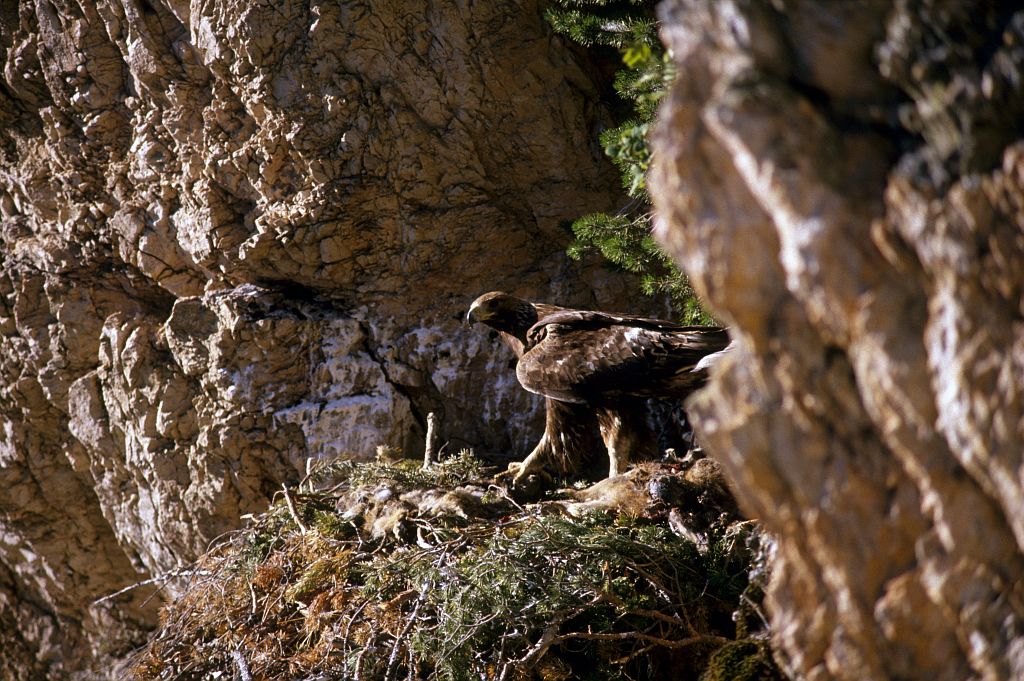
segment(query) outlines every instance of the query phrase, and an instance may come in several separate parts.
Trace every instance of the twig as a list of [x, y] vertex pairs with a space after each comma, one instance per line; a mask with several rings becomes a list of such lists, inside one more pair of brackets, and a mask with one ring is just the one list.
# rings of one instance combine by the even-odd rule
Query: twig
[[507, 644], [510, 637], [504, 634], [501, 638], [501, 644], [495, 666], [496, 669], [502, 669], [502, 674], [501, 678], [504, 679], [506, 666], [505, 660]]
[[639, 656], [647, 653], [657, 646], [655, 644], [651, 644], [635, 650], [626, 656], [611, 660], [611, 663], [617, 665], [624, 665], [633, 659]]
[[637, 631], [598, 633], [586, 632], [572, 632], [558, 635], [558, 629], [568, 616], [560, 617], [546, 628], [537, 642], [523, 658], [505, 664], [497, 681], [504, 681], [513, 668], [524, 671], [529, 669], [554, 645], [569, 639], [610, 640], [640, 640], [655, 645], [675, 649], [702, 643], [720, 645], [730, 642], [730, 639], [718, 636], [708, 635], [697, 636], [676, 640], [664, 639]]
[[643, 577], [664, 596], [667, 601], [671, 603], [673, 599], [672, 593], [661, 584], [655, 576], [635, 562], [631, 563], [630, 567]]
[[730, 639], [724, 637], [711, 635], [702, 635], [676, 640], [665, 639], [636, 631], [612, 632], [603, 633], [581, 632], [572, 632], [558, 636], [558, 641], [573, 638], [595, 640], [621, 640], [634, 639], [649, 642], [660, 646], [674, 649], [704, 643], [708, 644], [723, 645], [730, 642]]
[[548, 650], [552, 646], [565, 638], [557, 633], [562, 624], [569, 616], [578, 611], [574, 610], [569, 612], [562, 612], [546, 627], [537, 643], [520, 659], [507, 663], [502, 671], [499, 681], [504, 681], [513, 667], [522, 670], [529, 670]]
[[416, 603], [403, 628], [399, 634], [395, 639], [388, 662], [388, 666], [384, 677], [385, 681], [389, 681], [396, 670], [399, 650], [403, 641], [407, 636], [410, 629], [417, 619], [418, 613], [433, 585], [428, 582], [420, 593]]
[[283, 485], [282, 488], [287, 507], [293, 519], [300, 529], [301, 534], [306, 535], [309, 531], [307, 527], [299, 517], [286, 485]]
[[254, 681], [246, 661], [240, 650], [236, 648], [235, 650], [230, 653], [238, 669], [242, 681]]
[[[350, 638], [350, 632], [352, 624], [370, 602], [370, 598], [365, 598], [352, 614], [347, 621], [342, 639], [343, 643], [343, 676], [348, 674], [348, 658], [347, 654]], [[364, 645], [364, 648], [357, 657], [354, 678], [359, 678], [362, 655], [366, 649]]]
[[379, 633], [375, 626], [371, 626], [371, 632], [364, 647], [357, 656], [354, 672], [353, 681], [361, 681], [362, 677], [362, 668], [365, 655], [370, 652], [376, 650], [376, 640]]
[[553, 644], [557, 643], [561, 638], [557, 633], [562, 623], [562, 618], [546, 627], [537, 643], [533, 647], [520, 661], [520, 665], [524, 665], [526, 669], [531, 668], [535, 662], [541, 658]]
[[[509, 502], [520, 512], [526, 512], [526, 509], [509, 495], [507, 489], [497, 485], [492, 484], [487, 487], [487, 491], [495, 493], [505, 500]], [[522, 519], [517, 519], [513, 522], [520, 522]]]
[[744, 593], [740, 597], [753, 611], [758, 616], [766, 630], [770, 630], [771, 626], [766, 616], [760, 606]]
[[165, 581], [177, 577], [189, 577], [197, 575], [213, 574], [208, 571], [198, 570], [177, 570], [165, 573], [132, 584], [117, 591], [102, 597], [93, 601], [91, 605], [98, 605], [107, 601], [115, 598], [139, 587]]
[[364, 648], [357, 654], [356, 661], [353, 676], [354, 681], [361, 681], [361, 676], [363, 660], [369, 649], [370, 648]]
[[314, 459], [310, 457], [306, 459], [305, 466], [305, 475], [300, 482], [298, 488], [300, 492], [303, 489], [304, 483], [310, 481], [309, 490], [311, 493], [313, 490], [312, 476], [314, 471]]
[[426, 420], [426, 427], [425, 448], [423, 464], [423, 470], [428, 469], [437, 462], [438, 454], [437, 448], [438, 432], [438, 420], [435, 412], [428, 412]]
[[655, 610], [643, 609], [631, 609], [624, 614], [641, 616], [659, 620], [676, 626], [680, 626], [692, 630], [692, 627], [689, 622], [679, 617]]
[[692, 630], [689, 622], [677, 616], [669, 614], [656, 610], [636, 608], [632, 609], [628, 609], [624, 601], [612, 592], [601, 590], [593, 600], [591, 604], [608, 603], [617, 607], [621, 610], [623, 615], [635, 615], [658, 620], [677, 626], [687, 627], [685, 628]]

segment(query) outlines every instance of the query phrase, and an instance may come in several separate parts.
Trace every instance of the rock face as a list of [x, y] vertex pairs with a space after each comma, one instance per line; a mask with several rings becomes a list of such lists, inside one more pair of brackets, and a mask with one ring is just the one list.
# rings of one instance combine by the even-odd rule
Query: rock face
[[1024, 679], [1024, 156], [1024, 14], [1010, 3], [902, 2], [841, 3], [680, 0], [663, 7], [664, 34], [680, 70], [658, 133], [654, 195], [662, 216], [659, 236], [693, 277], [695, 285], [734, 331], [739, 344], [693, 409], [705, 443], [730, 472], [742, 504], [780, 538], [769, 599], [776, 646], [788, 672], [800, 679]]
[[[623, 309], [630, 286], [596, 269], [566, 262], [561, 220], [615, 207], [618, 179], [593, 141], [601, 115], [587, 69], [545, 26], [536, 2], [434, 3], [416, 8], [399, 1], [330, 3], [166, 0], [75, 2], [0, 2], [0, 649], [0, 677], [15, 679], [72, 677], [89, 669], [118, 678], [107, 663], [133, 647], [156, 621], [156, 585], [173, 595], [181, 569], [247, 512], [261, 510], [284, 481], [297, 481], [311, 456], [368, 456], [380, 442], [416, 451], [427, 411], [438, 412], [452, 446], [526, 451], [539, 432], [535, 402], [518, 387], [498, 343], [460, 325], [467, 303], [484, 290], [503, 288], [532, 298]], [[156, 584], [101, 598], [150, 577]]]

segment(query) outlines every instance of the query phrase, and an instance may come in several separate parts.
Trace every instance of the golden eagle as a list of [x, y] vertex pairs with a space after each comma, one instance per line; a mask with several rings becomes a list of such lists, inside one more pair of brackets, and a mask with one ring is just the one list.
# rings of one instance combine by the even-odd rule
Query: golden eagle
[[725, 351], [730, 341], [726, 330], [718, 327], [684, 326], [662, 320], [626, 315], [572, 309], [541, 303], [533, 303], [498, 291], [481, 295], [471, 306], [466, 321], [478, 321], [496, 330], [517, 357], [516, 374], [524, 389], [546, 397], [546, 423], [543, 437], [523, 463], [509, 465], [516, 483], [538, 470], [547, 461], [560, 462], [565, 470], [600, 447], [596, 437], [598, 431], [609, 456], [609, 476], [621, 474], [630, 461], [653, 453], [656, 440], [647, 423], [647, 398], [684, 398], [704, 383], [712, 355]]

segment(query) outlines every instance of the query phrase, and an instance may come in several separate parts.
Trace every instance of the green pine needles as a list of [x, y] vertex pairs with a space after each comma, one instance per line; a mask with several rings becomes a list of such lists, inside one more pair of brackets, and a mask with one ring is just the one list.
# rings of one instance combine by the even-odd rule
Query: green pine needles
[[647, 193], [646, 180], [651, 160], [649, 133], [655, 119], [659, 100], [674, 79], [675, 72], [657, 35], [653, 0], [556, 0], [545, 14], [554, 30], [591, 49], [618, 49], [624, 66], [615, 74], [614, 90], [630, 110], [625, 121], [601, 133], [600, 140], [606, 154], [621, 172], [625, 190], [632, 200], [615, 214], [595, 213], [578, 218], [572, 225], [575, 238], [566, 252], [576, 260], [595, 250], [618, 267], [640, 276], [642, 291], [647, 295], [667, 295], [677, 316], [687, 324], [713, 324], [714, 320], [702, 307], [687, 278], [651, 236], [652, 222], [651, 202]]
[[622, 48], [634, 45], [658, 43], [654, 10], [656, 3], [650, 0], [555, 0], [546, 11], [546, 18], [555, 30], [586, 47], [601, 45]]

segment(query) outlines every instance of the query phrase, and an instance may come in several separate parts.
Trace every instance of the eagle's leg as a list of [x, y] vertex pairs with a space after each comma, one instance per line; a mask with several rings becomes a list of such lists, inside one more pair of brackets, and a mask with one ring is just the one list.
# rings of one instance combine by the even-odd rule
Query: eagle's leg
[[622, 474], [630, 463], [649, 457], [655, 448], [655, 438], [648, 425], [643, 408], [616, 405], [618, 406], [601, 408], [598, 412], [598, 421], [602, 437], [609, 454], [609, 478]]
[[550, 440], [546, 431], [541, 439], [528, 456], [521, 462], [513, 462], [508, 465], [508, 471], [513, 474], [513, 484], [522, 483], [529, 475], [543, 473], [543, 467], [550, 454]]
[[547, 475], [549, 470], [568, 475], [580, 474], [592, 479], [598, 479], [604, 475], [601, 439], [594, 408], [589, 405], [563, 402], [548, 398], [546, 402], [546, 415], [544, 435], [524, 461], [509, 464], [508, 469], [514, 485], [523, 483], [528, 476], [536, 474]]
[[614, 410], [602, 410], [598, 418], [601, 434], [609, 456], [609, 477], [615, 477], [624, 471], [629, 462], [629, 439], [624, 430], [622, 420]]

